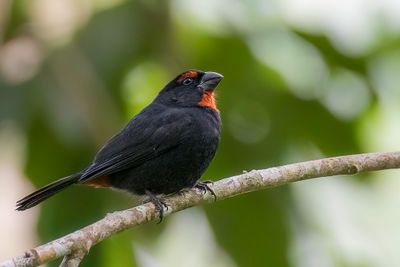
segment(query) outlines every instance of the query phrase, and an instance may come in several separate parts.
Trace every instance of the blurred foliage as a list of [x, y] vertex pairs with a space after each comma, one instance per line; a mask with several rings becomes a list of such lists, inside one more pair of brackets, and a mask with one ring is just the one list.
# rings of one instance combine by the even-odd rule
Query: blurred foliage
[[[49, 1], [32, 1], [16, 0], [9, 3], [7, 18], [2, 29], [2, 54], [11, 53], [11, 63], [3, 59], [0, 70], [0, 121], [14, 121], [25, 132], [27, 140], [26, 174], [37, 187], [76, 171], [88, 164], [99, 147], [137, 112], [151, 101], [164, 84], [178, 73], [189, 68], [218, 71], [226, 76], [218, 90], [219, 104], [224, 125], [222, 141], [216, 157], [203, 179], [217, 179], [250, 170], [327, 155], [358, 153], [364, 150], [359, 127], [379, 104], [376, 86], [370, 76], [370, 61], [385, 52], [399, 49], [400, 38], [381, 37], [391, 41], [378, 43], [371, 51], [360, 55], [345, 54], [323, 33], [312, 33], [281, 21], [262, 21], [241, 28], [221, 14], [219, 25], [211, 29], [197, 21], [181, 1], [113, 1], [108, 5], [103, 1], [70, 2], [80, 8], [84, 6], [85, 19], [78, 17], [74, 28], [62, 37], [51, 37], [36, 19], [33, 10], [44, 16], [50, 9], [39, 10]], [[218, 243], [232, 258], [238, 266], [292, 266], [289, 260], [291, 233], [288, 223], [289, 212], [293, 207], [288, 186], [237, 197], [204, 207]], [[96, 220], [108, 212], [132, 206], [133, 201], [125, 196], [111, 191], [74, 187], [44, 203], [38, 229], [42, 241], [51, 240]], [[163, 225], [149, 225], [119, 234], [94, 247], [81, 266], [135, 266], [132, 243], [148, 244], [153, 242], [168, 223], [167, 218]], [[337, 93], [337, 86], [346, 86], [349, 80], [360, 86], [363, 98], [349, 87], [344, 93]], [[290, 46], [274, 45], [274, 38], [269, 38], [269, 29], [295, 47], [293, 51], [289, 51]], [[299, 51], [308, 51], [302, 63], [286, 55], [298, 55]], [[19, 49], [33, 51], [25, 55], [33, 60], [17, 57]], [[292, 78], [304, 82], [303, 87], [293, 86]], [[23, 77], [24, 70], [32, 70], [32, 76]], [[252, 13], [243, 12], [250, 22]], [[337, 266], [350, 266], [345, 261]], [[311, 72], [315, 62], [316, 73]], [[15, 45], [17, 50], [7, 49]]]

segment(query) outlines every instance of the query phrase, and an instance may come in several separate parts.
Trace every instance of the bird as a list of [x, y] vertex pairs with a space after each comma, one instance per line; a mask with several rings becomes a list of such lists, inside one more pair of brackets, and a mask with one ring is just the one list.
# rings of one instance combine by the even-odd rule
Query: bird
[[197, 187], [203, 191], [209, 191], [217, 198], [206, 182], [201, 182], [200, 178], [207, 168], [214, 157], [220, 141], [221, 131], [221, 123], [220, 112], [217, 106], [215, 89], [224, 77], [216, 72], [190, 69], [179, 74], [162, 89], [151, 103], [132, 118], [122, 130], [108, 140], [97, 153], [91, 163], [81, 171], [57, 180], [24, 197], [16, 203], [16, 210], [21, 211], [35, 206], [57, 193], [74, 184], [86, 185], [98, 188], [111, 188], [123, 190], [136, 195], [148, 197], [148, 201], [152, 202], [159, 214], [160, 221], [162, 220], [164, 207], [169, 207], [161, 200], [160, 196], [176, 193], [184, 189]]

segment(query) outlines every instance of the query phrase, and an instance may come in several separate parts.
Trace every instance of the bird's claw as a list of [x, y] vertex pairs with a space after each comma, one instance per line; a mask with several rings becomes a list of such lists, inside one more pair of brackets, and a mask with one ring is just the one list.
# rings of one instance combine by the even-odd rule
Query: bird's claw
[[167, 204], [155, 195], [149, 191], [147, 190], [146, 189], [146, 194], [149, 198], [149, 202], [152, 202], [155, 207], [156, 212], [159, 214], [159, 219], [158, 224], [162, 222], [164, 215], [164, 206], [167, 211], [168, 211], [169, 208]]
[[195, 186], [195, 188], [199, 189], [204, 195], [207, 191], [210, 192], [214, 199], [215, 202], [217, 199], [217, 197], [214, 191], [210, 188], [209, 184], [213, 184], [214, 182], [210, 180], [208, 180], [201, 182], [199, 180]]

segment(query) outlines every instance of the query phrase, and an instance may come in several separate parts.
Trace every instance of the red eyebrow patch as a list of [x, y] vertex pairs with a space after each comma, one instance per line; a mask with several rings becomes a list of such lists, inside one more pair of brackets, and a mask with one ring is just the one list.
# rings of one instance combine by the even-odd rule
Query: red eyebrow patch
[[198, 73], [195, 71], [188, 71], [184, 73], [180, 75], [180, 76], [177, 81], [178, 82], [180, 83], [181, 82], [185, 79], [188, 78], [196, 78], [198, 77]]

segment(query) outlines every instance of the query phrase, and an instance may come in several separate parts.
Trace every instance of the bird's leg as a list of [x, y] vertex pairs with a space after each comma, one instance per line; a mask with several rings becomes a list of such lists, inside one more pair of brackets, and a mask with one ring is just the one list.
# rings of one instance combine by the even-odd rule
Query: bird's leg
[[156, 195], [151, 192], [147, 190], [145, 190], [146, 195], [149, 197], [149, 201], [153, 203], [157, 212], [158, 212], [159, 216], [160, 219], [158, 223], [161, 223], [163, 219], [164, 215], [164, 206], [168, 211], [168, 205], [157, 197]]
[[201, 193], [205, 194], [207, 191], [211, 193], [215, 202], [217, 199], [217, 197], [214, 191], [210, 188], [209, 184], [213, 184], [213, 181], [209, 180], [205, 180], [207, 181], [198, 181], [195, 185], [194, 187], [197, 188], [203, 192]]

